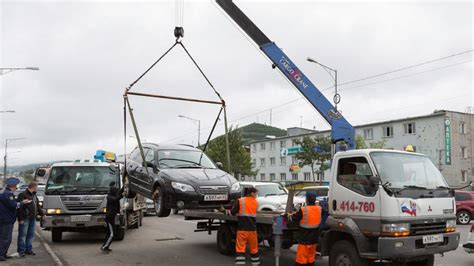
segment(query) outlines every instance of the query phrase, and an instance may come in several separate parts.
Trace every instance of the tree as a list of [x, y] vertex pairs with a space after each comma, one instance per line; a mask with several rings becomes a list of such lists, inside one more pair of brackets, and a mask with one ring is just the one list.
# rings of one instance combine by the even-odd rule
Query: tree
[[369, 146], [364, 139], [361, 135], [357, 135], [356, 138], [356, 149], [365, 149], [369, 148], [376, 149], [381, 149], [385, 147], [386, 141], [385, 139], [378, 141], [369, 142]]
[[[325, 162], [331, 159], [331, 141], [329, 137], [323, 137], [319, 136], [314, 138], [308, 136], [304, 136], [302, 141], [298, 140], [297, 139], [296, 144], [300, 146], [302, 150], [296, 154], [296, 157], [299, 161], [302, 166], [308, 165], [311, 167], [312, 173], [313, 181], [316, 181], [315, 174], [316, 171], [319, 173], [321, 173], [330, 168]], [[315, 171], [315, 167], [319, 165], [319, 166]]]
[[[228, 133], [230, 154], [231, 168], [232, 172], [236, 175], [242, 175], [251, 176], [256, 174], [252, 170], [252, 160], [250, 154], [244, 146], [244, 144], [241, 131], [237, 128], [233, 129], [231, 127]], [[206, 154], [212, 159], [216, 162], [222, 162], [224, 171], [230, 172], [227, 164], [226, 153], [225, 136], [223, 135], [211, 140], [208, 145], [206, 150]]]

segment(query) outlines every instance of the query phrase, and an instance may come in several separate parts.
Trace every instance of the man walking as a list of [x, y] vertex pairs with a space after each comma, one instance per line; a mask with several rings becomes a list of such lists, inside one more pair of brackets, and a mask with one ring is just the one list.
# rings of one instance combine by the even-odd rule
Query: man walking
[[123, 191], [123, 187], [119, 190], [116, 186], [116, 182], [112, 181], [109, 185], [110, 187], [109, 192], [107, 196], [106, 213], [106, 219], [107, 233], [106, 238], [101, 248], [101, 250], [107, 253], [111, 251], [110, 246], [112, 242], [115, 232], [115, 220], [116, 216], [120, 211], [120, 200], [123, 196], [122, 195]]
[[17, 251], [20, 257], [24, 257], [26, 255], [36, 255], [32, 249], [32, 244], [35, 234], [36, 216], [40, 215], [42, 220], [44, 216], [43, 211], [39, 203], [36, 193], [38, 187], [37, 183], [33, 181], [29, 184], [27, 189], [23, 192], [18, 195], [18, 201], [21, 201], [25, 199], [31, 201], [30, 203], [22, 206], [18, 211], [18, 224], [19, 222], [18, 232]]
[[16, 201], [15, 197], [13, 192], [17, 190], [17, 186], [21, 181], [17, 178], [9, 178], [5, 180], [6, 187], [0, 195], [0, 261], [4, 261], [11, 257], [7, 255], [7, 253], [12, 239], [13, 227], [16, 220], [17, 210], [22, 204], [27, 204], [31, 201], [25, 199], [20, 203]]
[[302, 207], [299, 211], [294, 214], [289, 214], [289, 219], [295, 221], [299, 221], [300, 223], [298, 248], [297, 246], [296, 262], [295, 265], [298, 266], [306, 265], [309, 266], [313, 266], [315, 262], [318, 234], [319, 230], [318, 228], [321, 222], [321, 218], [322, 212], [321, 207], [316, 205], [316, 199], [317, 195], [316, 192], [308, 191], [306, 193], [306, 206]]
[[252, 265], [260, 265], [260, 260], [258, 250], [258, 242], [256, 220], [258, 205], [258, 203], [256, 199], [258, 195], [258, 191], [254, 186], [247, 189], [247, 195], [244, 197], [239, 199], [233, 207], [230, 214], [238, 216], [238, 226], [236, 240], [236, 252], [235, 265], [245, 265], [246, 261], [245, 256], [247, 244], [250, 246], [251, 261]]

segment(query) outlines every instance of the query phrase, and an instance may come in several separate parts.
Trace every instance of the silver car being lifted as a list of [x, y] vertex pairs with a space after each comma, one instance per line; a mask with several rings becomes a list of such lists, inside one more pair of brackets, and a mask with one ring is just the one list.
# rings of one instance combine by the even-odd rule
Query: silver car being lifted
[[[53, 164], [46, 184], [43, 202], [43, 209], [45, 209], [46, 217], [43, 223], [43, 227], [47, 230], [51, 230], [52, 234], [52, 241], [57, 242], [62, 241], [62, 233], [66, 231], [78, 232], [96, 230], [102, 231], [105, 225], [106, 203], [106, 197], [109, 190], [109, 184], [114, 181], [118, 184], [122, 184], [121, 171], [121, 165], [114, 163], [102, 162], [98, 160], [89, 160], [61, 163]], [[117, 233], [115, 238], [119, 241], [123, 239], [127, 228], [137, 228], [141, 225], [141, 221], [143, 216], [144, 200], [137, 195], [135, 198], [123, 198], [120, 203], [121, 210], [116, 219]]]

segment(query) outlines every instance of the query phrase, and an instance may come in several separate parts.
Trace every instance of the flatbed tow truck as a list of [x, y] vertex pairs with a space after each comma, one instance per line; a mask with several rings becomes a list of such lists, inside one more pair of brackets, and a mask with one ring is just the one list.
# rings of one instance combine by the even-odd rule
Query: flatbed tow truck
[[[290, 82], [309, 102], [331, 126], [332, 157], [327, 220], [320, 230], [318, 249], [321, 256], [329, 256], [329, 265], [367, 265], [375, 261], [391, 261], [398, 265], [413, 265], [422, 266], [434, 264], [434, 254], [441, 254], [458, 248], [460, 235], [456, 230], [456, 214], [453, 188], [449, 188], [444, 178], [428, 157], [421, 154], [410, 152], [377, 149], [355, 150], [355, 129], [321, 92], [274, 42], [269, 39], [231, 0], [216, 0], [217, 4], [259, 47], [272, 63], [271, 67], [279, 69]], [[237, 218], [217, 211], [201, 211], [189, 210], [185, 212], [185, 219], [198, 220], [196, 232], [217, 231], [217, 245], [220, 252], [227, 255], [234, 253]], [[275, 246], [275, 264], [278, 265], [281, 249], [289, 248], [296, 243], [298, 226], [286, 220], [281, 213], [259, 212], [257, 216], [257, 229], [260, 241], [266, 240]], [[294, 207], [292, 200], [295, 191], [290, 190], [286, 212], [291, 212]], [[340, 98], [336, 91], [334, 102], [337, 107]]]

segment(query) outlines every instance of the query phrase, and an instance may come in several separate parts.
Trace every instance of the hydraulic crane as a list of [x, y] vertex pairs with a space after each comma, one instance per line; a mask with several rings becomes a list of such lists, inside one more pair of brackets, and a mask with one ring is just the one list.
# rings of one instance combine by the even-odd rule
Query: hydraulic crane
[[[290, 82], [294, 85], [322, 116], [331, 126], [331, 140], [333, 144], [340, 142], [344, 142], [346, 146], [345, 149], [350, 150], [355, 149], [355, 129], [341, 114], [321, 92], [304, 74], [279, 47], [266, 36], [231, 0], [216, 0], [217, 3], [233, 20], [259, 47], [268, 58], [273, 62], [272, 67], [279, 69]], [[335, 151], [341, 150], [342, 146], [336, 145]]]

